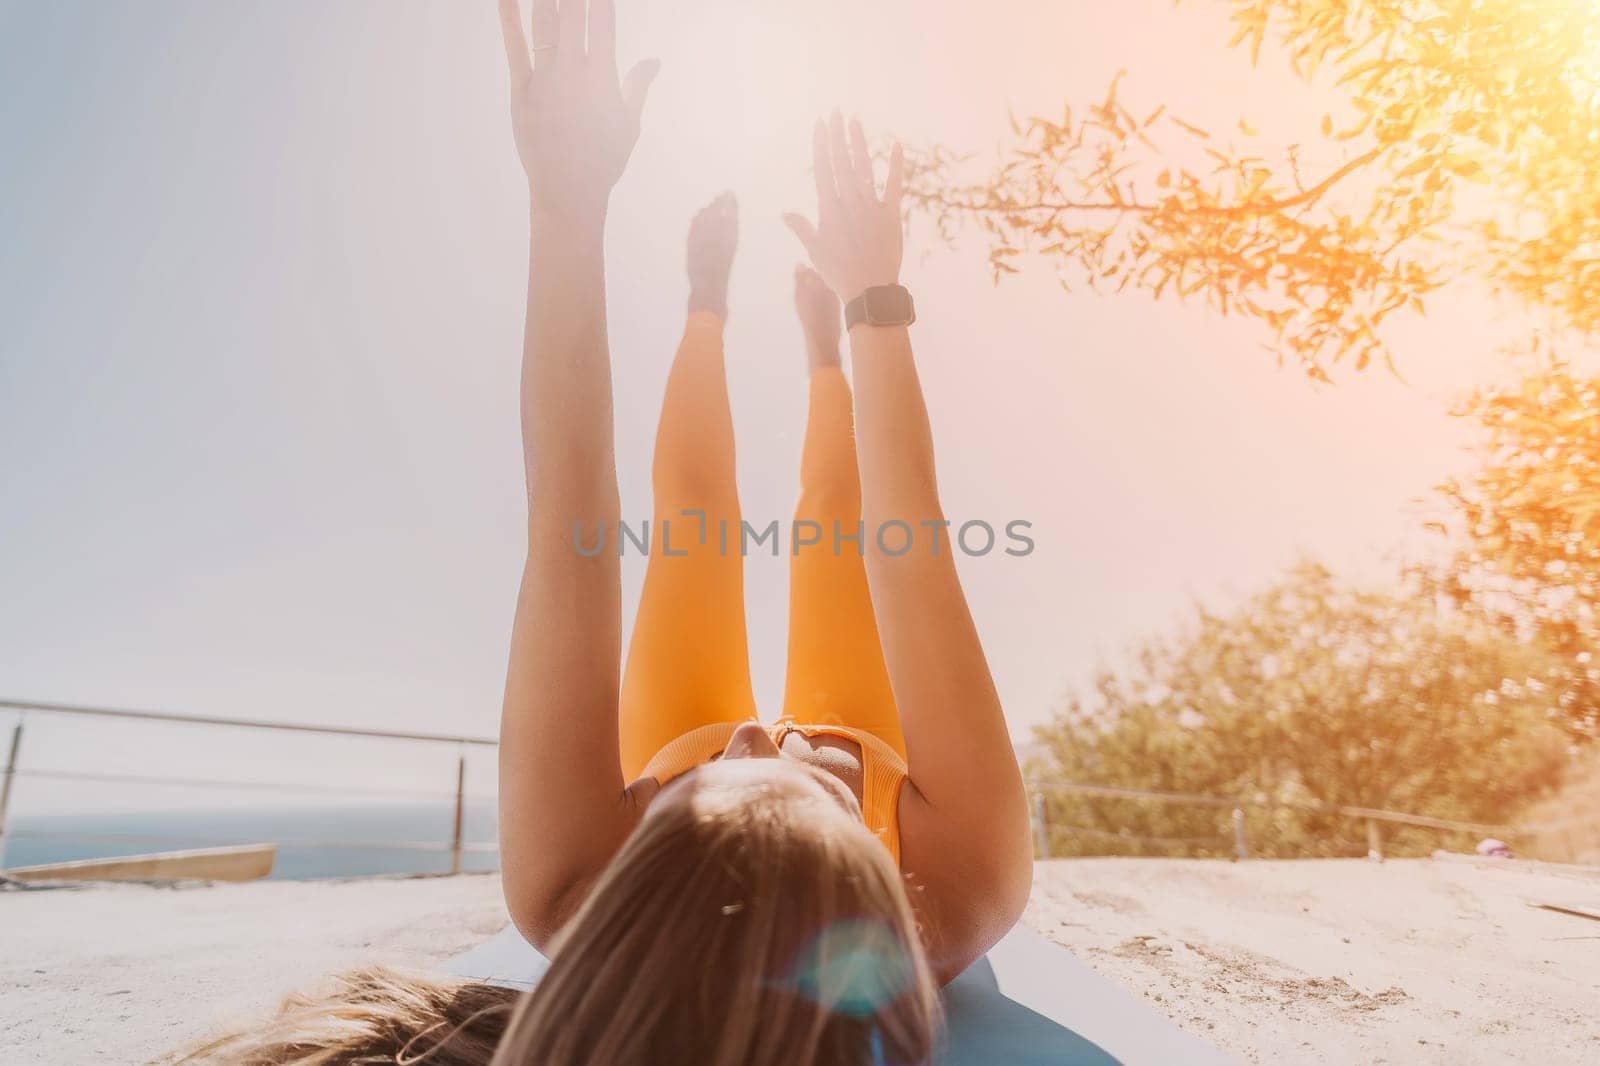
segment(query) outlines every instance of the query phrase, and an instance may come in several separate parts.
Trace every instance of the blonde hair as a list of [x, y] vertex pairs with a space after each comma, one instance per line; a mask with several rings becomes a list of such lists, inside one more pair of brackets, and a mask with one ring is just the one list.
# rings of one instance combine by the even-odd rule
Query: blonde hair
[[882, 844], [815, 784], [787, 779], [801, 772], [775, 760], [739, 760], [746, 767], [712, 763], [656, 801], [554, 945], [551, 968], [518, 1008], [492, 1066], [604, 1066], [631, 1062], [694, 1063], [706, 1066], [808, 1066], [926, 1062], [932, 1053], [939, 1017], [938, 999], [898, 871]]
[[291, 995], [274, 1018], [254, 1030], [215, 1039], [179, 1057], [177, 1063], [240, 1066], [330, 1066], [361, 1063], [436, 1066], [613, 1066], [624, 1063], [693, 1063], [699, 1066], [854, 1066], [925, 1063], [932, 1053], [940, 1016], [937, 996], [899, 873], [884, 847], [822, 789], [776, 759], [709, 764], [658, 798], [553, 945], [551, 966], [533, 991], [522, 996], [509, 989], [373, 968], [342, 975], [322, 995]]
[[315, 994], [295, 994], [286, 998], [276, 1015], [264, 1025], [208, 1041], [170, 1060], [182, 1066], [216, 1063], [232, 1066], [330, 1066], [361, 1063], [412, 1064], [431, 1066], [483, 1066], [490, 1061], [519, 993], [503, 988], [381, 968], [365, 968], [336, 976], [328, 987]]

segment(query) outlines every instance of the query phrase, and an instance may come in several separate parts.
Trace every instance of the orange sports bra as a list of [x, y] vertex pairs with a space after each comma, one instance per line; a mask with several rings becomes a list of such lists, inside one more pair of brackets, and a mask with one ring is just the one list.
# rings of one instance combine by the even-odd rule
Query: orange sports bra
[[[784, 719], [767, 728], [776, 744], [790, 731], [806, 736], [831, 735], [854, 741], [860, 746], [862, 767], [862, 811], [865, 824], [885, 845], [898, 866], [900, 858], [900, 840], [897, 814], [901, 786], [907, 775], [907, 767], [897, 752], [873, 733], [843, 726], [803, 724]], [[662, 748], [645, 767], [642, 776], [654, 777], [661, 785], [707, 762], [723, 751], [739, 723], [714, 723], [693, 730]]]

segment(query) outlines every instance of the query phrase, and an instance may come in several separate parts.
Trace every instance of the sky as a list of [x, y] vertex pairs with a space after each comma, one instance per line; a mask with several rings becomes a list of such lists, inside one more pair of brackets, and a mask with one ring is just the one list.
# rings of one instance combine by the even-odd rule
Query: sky
[[[526, 268], [526, 195], [507, 126], [506, 74], [492, 0], [0, 0], [0, 697], [382, 728], [493, 735], [524, 538], [517, 381]], [[1468, 429], [1445, 413], [1451, 399], [1493, 372], [1496, 345], [1516, 324], [1474, 293], [1448, 293], [1389, 333], [1405, 382], [1376, 369], [1321, 388], [1271, 362], [1257, 327], [1192, 306], [1062, 291], [1045, 269], [993, 286], [976, 237], [949, 246], [914, 228], [904, 279], [919, 301], [915, 341], [936, 432], [943, 502], [951, 518], [1033, 522], [1034, 555], [964, 560], [962, 577], [1018, 739], [1136, 640], [1172, 630], [1197, 601], [1224, 604], [1257, 589], [1306, 552], [1356, 575], [1381, 575], [1385, 558], [1418, 544], [1419, 497], [1463, 463]], [[732, 284], [728, 347], [744, 513], [758, 526], [792, 511], [804, 414], [804, 359], [789, 297], [797, 249], [778, 214], [808, 204], [810, 122], [837, 105], [907, 142], [989, 152], [1007, 133], [1007, 111], [1058, 113], [1064, 99], [1097, 99], [1118, 69], [1133, 111], [1165, 102], [1201, 124], [1247, 117], [1269, 138], [1316, 126], [1330, 99], [1265, 54], [1261, 70], [1229, 50], [1223, 4], [1041, 0], [620, 1], [622, 56], [663, 60], [634, 159], [613, 200], [607, 243], [623, 513], [648, 516], [650, 447], [665, 376], [684, 312], [683, 239], [691, 212], [726, 187], [740, 195], [744, 234]], [[198, 776], [453, 785], [455, 753], [151, 726], [103, 727], [31, 715], [23, 765]], [[772, 715], [782, 692], [787, 579], [782, 560], [752, 558], [746, 572], [756, 697]], [[17, 809], [179, 800], [40, 779], [18, 785]], [[624, 570], [628, 624], [644, 569], [636, 558]], [[491, 787], [493, 766], [478, 758], [473, 786]]]

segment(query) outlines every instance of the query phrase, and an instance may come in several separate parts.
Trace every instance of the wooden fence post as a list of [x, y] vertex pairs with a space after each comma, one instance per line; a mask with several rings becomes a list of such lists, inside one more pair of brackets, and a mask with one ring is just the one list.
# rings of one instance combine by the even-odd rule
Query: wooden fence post
[[451, 854], [451, 875], [461, 874], [462, 865], [464, 816], [465, 754], [458, 756], [458, 769]]
[[0, 870], [4, 869], [5, 838], [9, 805], [23, 730], [23, 725], [20, 718], [13, 730], [8, 756], [3, 774], [0, 778]]
[[1249, 855], [1246, 834], [1245, 815], [1242, 809], [1235, 808], [1231, 814], [1236, 857], [1236, 861], [1244, 861], [1249, 859]]
[[1050, 857], [1050, 838], [1045, 794], [1041, 791], [1036, 791], [1033, 798], [1033, 824], [1035, 843], [1036, 859], [1046, 859]]
[[1368, 845], [1368, 858], [1381, 862], [1384, 858], [1381, 826], [1378, 820], [1369, 818], [1366, 822]]

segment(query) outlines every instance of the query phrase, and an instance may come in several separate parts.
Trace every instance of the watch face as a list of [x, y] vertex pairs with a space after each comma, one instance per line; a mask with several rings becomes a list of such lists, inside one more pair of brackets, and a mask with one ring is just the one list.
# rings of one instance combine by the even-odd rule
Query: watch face
[[912, 323], [916, 318], [911, 294], [901, 286], [885, 286], [869, 289], [864, 295], [866, 318], [869, 323], [875, 325], [903, 325]]

